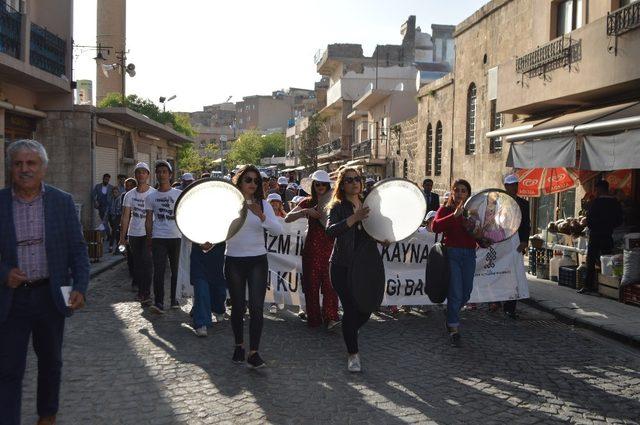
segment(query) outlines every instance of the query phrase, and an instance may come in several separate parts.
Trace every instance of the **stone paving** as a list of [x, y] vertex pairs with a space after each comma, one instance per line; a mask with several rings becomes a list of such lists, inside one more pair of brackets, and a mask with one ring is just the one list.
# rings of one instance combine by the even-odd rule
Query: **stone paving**
[[[640, 419], [640, 352], [585, 330], [575, 329], [538, 310], [522, 306], [522, 318], [517, 323], [483, 309], [463, 313], [463, 348], [450, 348], [445, 339], [442, 313], [435, 311], [425, 317], [417, 314], [381, 315], [365, 325], [360, 334], [364, 373], [357, 375], [346, 372], [346, 354], [340, 333], [309, 329], [290, 312], [266, 315], [261, 352], [269, 367], [258, 371], [231, 363], [232, 337], [229, 321], [214, 326], [206, 339], [196, 339], [190, 326], [189, 305], [161, 316], [151, 316], [132, 301], [125, 263], [92, 279], [88, 307], [67, 322], [61, 404], [59, 424], [95, 424], [344, 423], [400, 424], [405, 423], [477, 424], [522, 423], [637, 423]], [[35, 357], [31, 353], [24, 387], [23, 422], [35, 424]]]

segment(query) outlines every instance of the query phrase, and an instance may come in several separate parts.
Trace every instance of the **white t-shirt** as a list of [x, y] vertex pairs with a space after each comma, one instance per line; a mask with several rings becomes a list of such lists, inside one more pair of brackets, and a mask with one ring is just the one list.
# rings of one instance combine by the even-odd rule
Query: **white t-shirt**
[[157, 190], [150, 186], [145, 192], [141, 193], [135, 188], [126, 193], [123, 200], [123, 207], [129, 207], [131, 210], [131, 214], [128, 232], [128, 236], [140, 237], [141, 236], [146, 236], [145, 222], [146, 216], [145, 199]]
[[231, 238], [226, 243], [226, 248], [225, 255], [232, 257], [250, 257], [263, 255], [267, 253], [265, 246], [264, 229], [273, 234], [277, 234], [282, 233], [283, 229], [281, 221], [275, 215], [273, 209], [267, 201], [263, 200], [263, 211], [266, 217], [264, 223], [252, 211], [247, 211], [246, 219], [240, 230]]
[[175, 188], [172, 188], [165, 192], [157, 190], [146, 198], [145, 203], [145, 210], [153, 212], [153, 230], [152, 237], [166, 239], [181, 238], [181, 234], [176, 224], [174, 207], [176, 201], [181, 193], [181, 191]]

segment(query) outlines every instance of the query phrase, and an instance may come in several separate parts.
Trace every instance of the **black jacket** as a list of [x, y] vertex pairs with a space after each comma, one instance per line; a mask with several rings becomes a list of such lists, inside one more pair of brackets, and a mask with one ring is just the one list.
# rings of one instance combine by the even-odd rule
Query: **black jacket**
[[518, 229], [519, 241], [522, 242], [528, 242], [529, 237], [531, 232], [530, 213], [529, 202], [523, 198], [517, 197], [515, 199], [518, 204], [520, 208], [522, 217], [520, 225]]
[[423, 194], [425, 198], [425, 200], [427, 204], [427, 213], [431, 211], [437, 211], [440, 207], [439, 195], [433, 192], [433, 191], [428, 194], [423, 191]]
[[[330, 261], [333, 264], [348, 267], [352, 266], [355, 248], [356, 228], [357, 224], [351, 227], [347, 226], [347, 220], [354, 212], [354, 207], [349, 201], [336, 204], [330, 209], [326, 231], [327, 235], [335, 239]], [[364, 232], [365, 236], [364, 243], [376, 245], [376, 241]]]
[[594, 199], [591, 203], [587, 211], [587, 225], [589, 229], [590, 237], [611, 237], [614, 229], [623, 223], [623, 213], [619, 202], [613, 197], [605, 196]]

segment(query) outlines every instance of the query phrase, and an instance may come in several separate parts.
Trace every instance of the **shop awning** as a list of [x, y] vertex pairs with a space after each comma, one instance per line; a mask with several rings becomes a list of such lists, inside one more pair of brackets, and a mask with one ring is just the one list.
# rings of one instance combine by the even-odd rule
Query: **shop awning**
[[640, 102], [635, 105], [608, 116], [580, 126], [576, 127], [576, 133], [584, 134], [584, 138], [582, 150], [580, 168], [585, 170], [602, 171], [608, 171], [626, 169], [640, 169]]
[[304, 166], [299, 166], [293, 169], [296, 171], [302, 171], [306, 169], [306, 167]]
[[[632, 115], [639, 102], [627, 103], [565, 113], [554, 118], [545, 120], [536, 125], [530, 130], [509, 135], [505, 137], [506, 141], [511, 143], [507, 164], [516, 168], [535, 168], [576, 167], [576, 134], [589, 134], [589, 129], [593, 130], [617, 128], [619, 130], [626, 125], [630, 125], [630, 120], [620, 117]], [[621, 150], [633, 156], [633, 152], [628, 149], [629, 142], [623, 143], [619, 140], [610, 142], [619, 146]], [[603, 149], [606, 151], [598, 155], [604, 157], [609, 155], [605, 144], [598, 146], [593, 144], [592, 152]], [[580, 128], [588, 130], [583, 133]]]

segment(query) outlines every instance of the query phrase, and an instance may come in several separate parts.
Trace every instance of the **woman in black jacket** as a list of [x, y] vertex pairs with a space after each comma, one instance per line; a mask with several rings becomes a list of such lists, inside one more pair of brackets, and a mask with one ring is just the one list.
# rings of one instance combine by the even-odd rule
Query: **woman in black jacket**
[[348, 362], [348, 371], [353, 372], [361, 372], [361, 364], [358, 352], [358, 329], [368, 321], [371, 313], [360, 312], [356, 306], [354, 295], [349, 284], [350, 271], [356, 250], [366, 244], [377, 244], [363, 229], [361, 221], [368, 216], [369, 208], [363, 206], [362, 192], [363, 186], [362, 177], [355, 168], [343, 168], [339, 174], [330, 203], [327, 207], [329, 211], [329, 216], [326, 233], [335, 240], [330, 260], [330, 276], [332, 285], [339, 297], [344, 311], [342, 323], [342, 331], [349, 355]]

